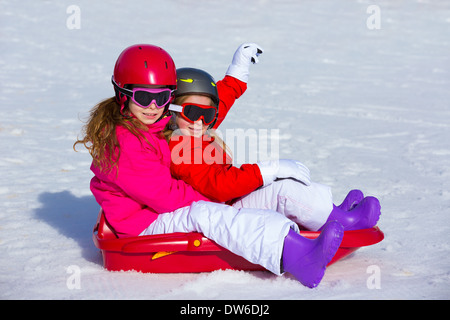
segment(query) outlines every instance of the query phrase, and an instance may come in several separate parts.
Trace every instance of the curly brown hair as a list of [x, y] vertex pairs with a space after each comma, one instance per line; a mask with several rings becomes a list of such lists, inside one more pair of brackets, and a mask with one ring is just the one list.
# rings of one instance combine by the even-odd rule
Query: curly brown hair
[[116, 134], [116, 127], [119, 125], [127, 129], [137, 137], [143, 138], [151, 145], [149, 141], [143, 136], [142, 131], [147, 131], [148, 127], [137, 119], [131, 117], [127, 117], [122, 114], [120, 110], [120, 106], [117, 102], [115, 97], [111, 97], [100, 102], [91, 110], [89, 119], [82, 129], [83, 137], [75, 142], [73, 146], [75, 152], [77, 144], [83, 144], [89, 152], [93, 159], [93, 164], [103, 172], [110, 172], [117, 168], [118, 160], [120, 156], [120, 146]]

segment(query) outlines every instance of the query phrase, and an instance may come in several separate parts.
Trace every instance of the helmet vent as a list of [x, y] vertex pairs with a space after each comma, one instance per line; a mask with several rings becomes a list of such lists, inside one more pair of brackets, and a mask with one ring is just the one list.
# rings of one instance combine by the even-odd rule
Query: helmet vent
[[148, 68], [147, 61], [144, 61], [145, 68]]
[[168, 69], [168, 65], [166, 60], [165, 63], [166, 69]]

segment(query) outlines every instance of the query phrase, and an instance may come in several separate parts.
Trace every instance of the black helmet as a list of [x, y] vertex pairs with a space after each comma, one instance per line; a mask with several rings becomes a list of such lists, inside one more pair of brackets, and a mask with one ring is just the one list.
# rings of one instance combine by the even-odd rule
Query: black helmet
[[202, 70], [194, 68], [179, 68], [176, 70], [177, 74], [177, 88], [175, 91], [175, 98], [185, 95], [190, 94], [200, 94], [208, 96], [212, 99], [217, 108], [219, 104], [219, 100], [218, 93], [215, 80], [210, 74]]

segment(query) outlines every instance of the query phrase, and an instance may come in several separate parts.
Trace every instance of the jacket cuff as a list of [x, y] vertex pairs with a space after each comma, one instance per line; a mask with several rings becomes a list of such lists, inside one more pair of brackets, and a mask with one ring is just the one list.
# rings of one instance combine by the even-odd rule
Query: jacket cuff
[[258, 162], [257, 164], [260, 170], [263, 181], [263, 186], [266, 186], [270, 184], [276, 179], [278, 170], [278, 165], [276, 161], [265, 161], [261, 162]]

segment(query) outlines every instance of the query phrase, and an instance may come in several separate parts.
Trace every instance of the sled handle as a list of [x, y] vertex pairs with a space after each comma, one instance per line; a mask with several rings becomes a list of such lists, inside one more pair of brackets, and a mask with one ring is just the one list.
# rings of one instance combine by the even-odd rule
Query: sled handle
[[165, 251], [169, 252], [178, 251], [219, 251], [224, 249], [209, 239], [205, 238], [201, 233], [192, 232], [187, 234], [183, 233], [175, 233], [169, 236], [165, 235], [161, 237], [157, 237], [153, 236], [147, 237], [144, 236], [140, 239], [124, 244], [122, 248], [122, 252], [132, 253], [155, 252]]

